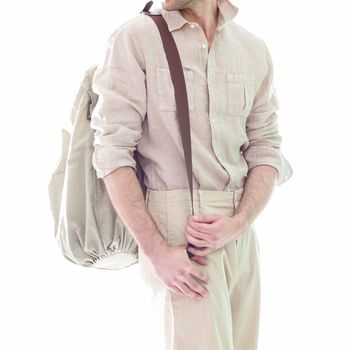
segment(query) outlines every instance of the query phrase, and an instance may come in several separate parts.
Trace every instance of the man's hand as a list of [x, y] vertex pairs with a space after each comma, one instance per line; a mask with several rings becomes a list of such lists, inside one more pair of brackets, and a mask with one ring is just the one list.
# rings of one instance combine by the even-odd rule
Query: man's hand
[[187, 241], [197, 248], [191, 247], [187, 250], [197, 256], [203, 256], [220, 248], [226, 244], [240, 237], [246, 229], [248, 225], [243, 215], [235, 215], [231, 217], [217, 214], [204, 215], [190, 216], [186, 227], [187, 233]]
[[157, 275], [166, 286], [168, 288], [176, 294], [183, 295], [183, 294], [196, 299], [200, 299], [208, 293], [207, 289], [198, 282], [200, 281], [206, 283], [208, 282], [208, 276], [194, 265], [189, 258], [186, 250], [186, 246], [172, 246], [162, 245], [160, 249], [158, 249], [157, 254], [151, 255], [150, 259]]

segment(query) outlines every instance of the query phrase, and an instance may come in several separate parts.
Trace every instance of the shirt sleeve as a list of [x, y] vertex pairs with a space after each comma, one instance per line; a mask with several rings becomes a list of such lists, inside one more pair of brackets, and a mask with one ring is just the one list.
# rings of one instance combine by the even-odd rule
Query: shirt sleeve
[[249, 141], [249, 145], [242, 153], [248, 165], [248, 170], [258, 165], [269, 165], [274, 167], [278, 172], [278, 176], [277, 185], [281, 185], [291, 177], [293, 173], [293, 169], [288, 161], [281, 152], [280, 149], [282, 138], [279, 133], [278, 126], [278, 112], [279, 105], [273, 81], [273, 62], [269, 50], [263, 41], [265, 50], [266, 64], [266, 73], [256, 93], [251, 111], [246, 122], [246, 131]]
[[120, 167], [129, 166], [136, 170], [136, 162], [133, 156], [137, 145], [142, 138], [142, 126], [146, 113], [146, 93], [145, 72], [142, 61], [130, 31], [124, 27], [120, 27], [113, 32], [108, 39], [108, 43], [103, 62], [97, 65], [92, 82], [92, 89], [98, 96], [97, 102], [91, 114], [91, 121], [90, 126], [95, 130], [93, 143], [94, 149], [92, 156], [92, 163], [98, 179], [103, 177]]

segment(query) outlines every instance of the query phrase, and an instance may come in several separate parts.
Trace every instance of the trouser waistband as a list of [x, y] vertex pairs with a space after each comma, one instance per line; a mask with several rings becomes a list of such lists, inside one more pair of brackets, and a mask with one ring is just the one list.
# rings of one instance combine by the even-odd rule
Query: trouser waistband
[[[197, 189], [193, 189], [193, 201], [198, 201], [202, 202], [208, 200], [213, 200], [217, 198], [224, 199], [232, 200], [233, 202], [237, 202], [241, 200], [244, 188], [240, 188], [232, 191], [213, 190]], [[146, 200], [150, 200], [154, 201], [158, 200], [163, 201], [174, 201], [178, 200], [183, 201], [191, 201], [190, 190], [188, 189], [159, 190], [154, 190], [147, 188], [146, 191]]]

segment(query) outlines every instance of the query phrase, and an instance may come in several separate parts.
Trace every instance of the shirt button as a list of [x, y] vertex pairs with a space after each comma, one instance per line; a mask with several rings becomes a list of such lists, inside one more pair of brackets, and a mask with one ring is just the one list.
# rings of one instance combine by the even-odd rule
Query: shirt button
[[202, 48], [206, 48], [206, 44], [202, 44]]
[[192, 28], [195, 28], [195, 25], [194, 24], [190, 24], [191, 29]]
[[211, 122], [215, 122], [215, 118], [210, 119], [213, 121]]

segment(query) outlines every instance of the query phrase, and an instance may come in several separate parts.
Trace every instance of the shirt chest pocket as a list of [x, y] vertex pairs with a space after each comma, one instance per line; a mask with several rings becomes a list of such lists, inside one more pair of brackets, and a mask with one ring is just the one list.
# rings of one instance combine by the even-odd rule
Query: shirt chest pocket
[[247, 117], [252, 107], [254, 96], [254, 91], [255, 81], [254, 77], [246, 74], [238, 73], [227, 73], [226, 77], [227, 103], [227, 115], [234, 117], [240, 117], [244, 118]]
[[[177, 111], [177, 107], [175, 98], [174, 89], [169, 68], [156, 67], [156, 72], [157, 91], [158, 101], [158, 105], [159, 111]], [[183, 70], [187, 93], [189, 111], [194, 111], [194, 72], [191, 70], [184, 67]]]

